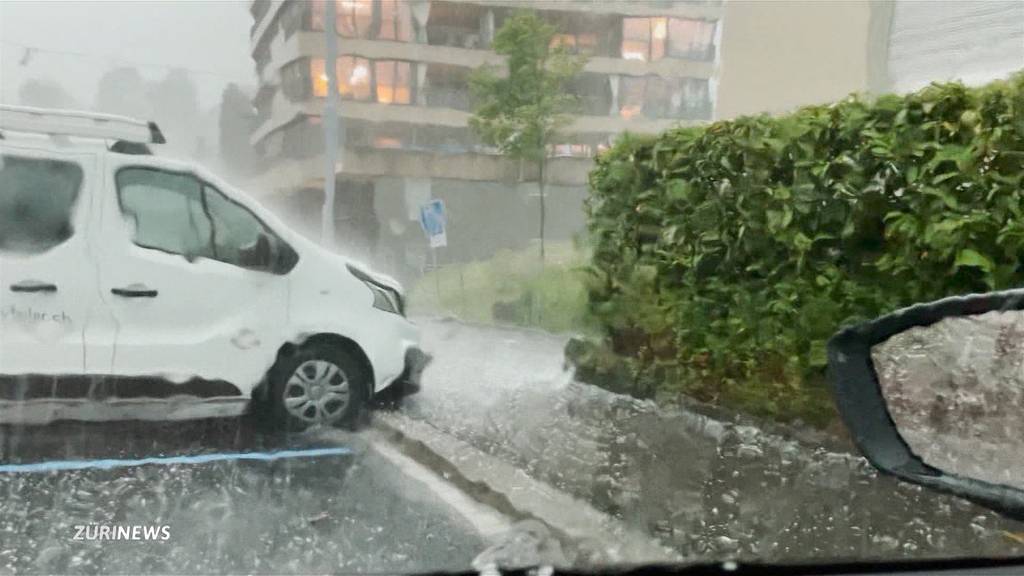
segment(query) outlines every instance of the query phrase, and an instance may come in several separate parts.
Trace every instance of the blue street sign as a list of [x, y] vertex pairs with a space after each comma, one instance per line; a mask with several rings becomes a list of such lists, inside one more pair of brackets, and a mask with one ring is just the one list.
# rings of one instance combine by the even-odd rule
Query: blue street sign
[[445, 228], [446, 224], [445, 208], [442, 200], [438, 199], [434, 199], [420, 207], [420, 222], [422, 227], [430, 242], [432, 248], [447, 246], [446, 232]]

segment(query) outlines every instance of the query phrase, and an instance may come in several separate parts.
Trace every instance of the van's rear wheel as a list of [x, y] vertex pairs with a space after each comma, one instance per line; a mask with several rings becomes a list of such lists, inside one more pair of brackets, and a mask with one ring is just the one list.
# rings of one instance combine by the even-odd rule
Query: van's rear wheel
[[341, 426], [355, 428], [365, 404], [368, 374], [353, 354], [343, 348], [314, 342], [300, 348], [293, 354], [279, 359], [269, 375], [270, 390], [269, 399], [272, 419], [278, 427], [291, 431], [298, 431], [313, 426]]

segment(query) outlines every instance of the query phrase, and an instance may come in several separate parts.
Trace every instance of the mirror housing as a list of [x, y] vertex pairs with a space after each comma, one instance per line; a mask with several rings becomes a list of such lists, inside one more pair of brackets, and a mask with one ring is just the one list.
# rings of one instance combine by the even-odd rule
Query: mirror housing
[[270, 270], [273, 263], [273, 252], [270, 241], [266, 234], [260, 233], [257, 238], [251, 245], [244, 247], [241, 251], [240, 256], [241, 264], [247, 268], [259, 270]]
[[[1024, 324], [1024, 289], [948, 298], [931, 303], [915, 305], [868, 322], [840, 330], [828, 343], [828, 373], [838, 410], [856, 445], [872, 464], [881, 471], [918, 485], [962, 497], [1018, 520], [1024, 520], [1024, 489], [991, 481], [991, 475], [957, 473], [951, 470], [953, 461], [928, 461], [914, 451], [907, 440], [919, 431], [911, 430], [901, 408], [896, 403], [898, 420], [894, 420], [891, 403], [894, 397], [891, 386], [884, 389], [876, 365], [880, 348], [897, 335], [916, 333], [938, 324], [995, 312], [1016, 312]], [[896, 359], [908, 365], [928, 352], [916, 348]], [[1008, 447], [1004, 461], [1020, 462], [1024, 456]], [[1015, 416], [1024, 427], [1024, 413]], [[967, 335], [953, 331], [966, 342]], [[1024, 385], [1024, 371], [1019, 378]]]

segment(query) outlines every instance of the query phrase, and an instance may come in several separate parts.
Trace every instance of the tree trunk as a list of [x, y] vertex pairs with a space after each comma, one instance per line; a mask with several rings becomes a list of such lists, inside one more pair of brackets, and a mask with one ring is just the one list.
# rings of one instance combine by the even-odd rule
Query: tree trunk
[[545, 165], [546, 161], [545, 154], [542, 153], [539, 162], [539, 176], [538, 180], [539, 192], [539, 229], [540, 251], [540, 257], [542, 268], [545, 261], [545, 219], [546, 215], [545, 210]]

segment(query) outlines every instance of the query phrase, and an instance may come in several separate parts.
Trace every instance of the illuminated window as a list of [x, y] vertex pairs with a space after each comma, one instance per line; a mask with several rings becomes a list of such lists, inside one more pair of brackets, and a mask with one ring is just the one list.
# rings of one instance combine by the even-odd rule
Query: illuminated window
[[345, 37], [354, 38], [367, 38], [373, 19], [373, 0], [339, 0], [337, 6], [337, 27], [338, 33]]
[[651, 44], [651, 56], [650, 60], [654, 61], [663, 58], [665, 54], [668, 31], [666, 18], [651, 18], [652, 43]]
[[620, 105], [620, 115], [625, 118], [629, 119], [638, 116], [643, 110], [646, 91], [646, 77], [621, 76], [620, 81], [619, 97]]
[[669, 55], [674, 57], [700, 59], [709, 59], [713, 56], [712, 47], [716, 24], [708, 21], [674, 18], [669, 20], [668, 49]]
[[623, 31], [621, 49], [621, 55], [624, 59], [648, 61], [658, 60], [665, 56], [666, 44], [668, 33], [668, 23], [666, 18], [648, 18], [623, 18]]
[[370, 64], [368, 59], [349, 56], [338, 57], [338, 76], [339, 90], [342, 97], [362, 101], [369, 100], [371, 96]]
[[[344, 98], [363, 101], [371, 99], [370, 65], [368, 59], [349, 56], [342, 56], [337, 59], [336, 71], [340, 96]], [[326, 97], [328, 89], [328, 78], [325, 72], [324, 59], [312, 59], [311, 64], [311, 73], [314, 97]]]
[[623, 37], [621, 49], [622, 58], [632, 60], [647, 60], [650, 48], [650, 27], [648, 18], [623, 18]]
[[310, 69], [313, 86], [313, 94], [317, 97], [326, 97], [328, 90], [329, 80], [326, 73], [323, 59], [312, 59], [310, 62]]
[[375, 63], [376, 85], [376, 93], [377, 101], [381, 103], [409, 104], [411, 100], [411, 66], [409, 62], [397, 61], [379, 61]]
[[[340, 35], [350, 38], [369, 38], [373, 19], [374, 0], [336, 0], [336, 30]], [[325, 0], [314, 0], [312, 4], [311, 25], [312, 30], [324, 30]]]
[[376, 38], [404, 42], [412, 41], [413, 34], [411, 10], [409, 2], [405, 0], [381, 0], [379, 5], [380, 9], [380, 26]]

